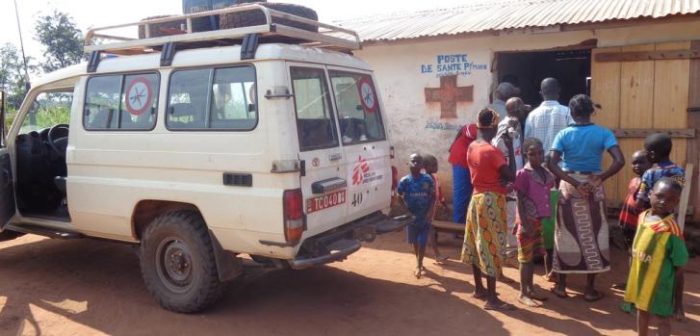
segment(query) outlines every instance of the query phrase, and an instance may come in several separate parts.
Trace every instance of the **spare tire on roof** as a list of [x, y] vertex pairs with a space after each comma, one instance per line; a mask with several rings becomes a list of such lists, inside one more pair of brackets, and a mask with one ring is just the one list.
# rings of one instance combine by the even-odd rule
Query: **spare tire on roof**
[[[256, 10], [242, 12], [230, 13], [220, 15], [220, 29], [226, 29], [250, 26], [261, 25], [266, 23], [265, 15], [262, 11]], [[287, 13], [316, 21], [318, 20], [318, 15], [313, 9], [298, 5], [282, 3], [259, 2], [249, 3], [252, 4], [258, 4], [273, 10]], [[314, 32], [318, 32], [318, 27], [314, 25], [306, 24], [282, 18], [273, 17], [272, 22], [278, 24]], [[239, 6], [247, 5], [243, 3]]]
[[[186, 33], [183, 28], [186, 23], [186, 21], [182, 19], [174, 19], [174, 20], [158, 23], [154, 23], [148, 24], [150, 32], [150, 37], [157, 37], [174, 35]], [[146, 25], [141, 23], [138, 27], [138, 35], [139, 39], [146, 38]], [[142, 21], [172, 17], [176, 17], [173, 15], [160, 15], [144, 18]]]

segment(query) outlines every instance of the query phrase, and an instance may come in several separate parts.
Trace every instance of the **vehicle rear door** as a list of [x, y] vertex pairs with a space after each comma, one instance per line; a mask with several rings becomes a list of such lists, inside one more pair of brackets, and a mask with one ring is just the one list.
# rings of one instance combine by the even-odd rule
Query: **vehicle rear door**
[[390, 156], [390, 148], [383, 122], [380, 100], [371, 73], [329, 67], [329, 75], [339, 122], [339, 129], [345, 164], [344, 171], [348, 184], [347, 221], [351, 221], [366, 215], [389, 207], [391, 196], [391, 186], [392, 178]]
[[314, 235], [344, 224], [345, 214], [345, 205], [347, 201], [347, 182], [342, 165], [344, 156], [340, 144], [336, 121], [327, 74], [324, 67], [305, 64], [290, 64], [289, 71], [294, 98], [297, 129], [300, 150], [299, 158], [302, 163], [301, 186], [306, 217], [307, 229], [305, 236]]
[[12, 174], [12, 168], [10, 154], [5, 141], [5, 101], [6, 97], [4, 91], [0, 91], [0, 122], [3, 124], [0, 124], [0, 228], [3, 228], [8, 222], [15, 212], [15, 205]]

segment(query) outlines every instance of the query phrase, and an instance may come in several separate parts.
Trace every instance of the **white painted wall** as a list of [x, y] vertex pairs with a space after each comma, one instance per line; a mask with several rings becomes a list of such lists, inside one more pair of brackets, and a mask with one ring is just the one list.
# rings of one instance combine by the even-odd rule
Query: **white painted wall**
[[[493, 59], [496, 52], [505, 51], [532, 51], [574, 45], [590, 39], [598, 39], [598, 47], [603, 47], [700, 39], [700, 19], [691, 22], [656, 24], [634, 27], [548, 33], [516, 32], [505, 32], [492, 36], [462, 37], [441, 37], [367, 45], [355, 54], [371, 64], [374, 69], [383, 100], [392, 140], [396, 151], [396, 165], [401, 176], [408, 173], [406, 163], [409, 153], [417, 152], [434, 154], [439, 160], [440, 168], [439, 174], [446, 197], [451, 196], [451, 167], [447, 162], [449, 146], [456, 133], [456, 128], [468, 122], [473, 122], [478, 111], [489, 103], [489, 94], [492, 90], [495, 74], [491, 73]], [[485, 70], [473, 70], [470, 74], [458, 75], [458, 86], [474, 86], [474, 101], [469, 103], [457, 103], [457, 119], [441, 119], [440, 103], [425, 103], [424, 89], [428, 87], [440, 87], [440, 79], [436, 73], [421, 73], [421, 65], [436, 65], [438, 55], [466, 54], [470, 62], [487, 65]], [[437, 125], [446, 129], [435, 129]]]

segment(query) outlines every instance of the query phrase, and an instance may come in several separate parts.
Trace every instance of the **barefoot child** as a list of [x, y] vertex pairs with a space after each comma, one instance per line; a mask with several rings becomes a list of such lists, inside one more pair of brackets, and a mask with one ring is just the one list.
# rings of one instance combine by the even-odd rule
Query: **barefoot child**
[[[639, 214], [646, 209], [637, 207], [636, 198], [641, 182], [641, 176], [652, 166], [647, 158], [645, 150], [638, 150], [632, 156], [632, 169], [636, 176], [631, 179], [628, 186], [628, 192], [619, 215], [619, 224], [624, 236], [626, 249], [630, 250], [636, 232]], [[625, 282], [618, 284], [614, 284], [612, 288], [623, 290], [625, 289]]]
[[[440, 205], [443, 209], [447, 209], [447, 205], [441, 190], [439, 180], [437, 175], [438, 167], [438, 162], [435, 156], [428, 154], [424, 156], [426, 174], [427, 173], [432, 177], [435, 189], [435, 200], [432, 213], [429, 217], [431, 220], [435, 219], [437, 213], [437, 209]], [[437, 244], [437, 236], [438, 234], [431, 225], [431, 233], [429, 239], [435, 255], [435, 263], [441, 264], [448, 258], [442, 256], [439, 251]]]
[[[503, 182], [512, 182], [514, 177], [502, 153], [490, 143], [497, 133], [498, 115], [494, 110], [484, 109], [478, 113], [478, 137], [470, 146], [466, 155], [474, 189], [474, 193], [468, 208], [462, 255], [462, 261], [472, 265], [475, 287], [475, 298], [486, 299], [485, 310], [511, 310], [515, 307], [502, 301], [498, 298], [496, 291], [496, 278], [501, 272], [506, 236], [506, 202], [505, 197], [507, 189]], [[487, 290], [482, 283], [482, 274], [487, 278]]]
[[625, 296], [625, 301], [634, 304], [637, 308], [638, 319], [637, 324], [639, 336], [647, 336], [651, 315], [658, 321], [658, 335], [671, 335], [671, 325], [670, 318], [674, 312], [675, 287], [677, 287], [675, 280], [681, 269], [688, 262], [688, 252], [682, 238], [680, 229], [674, 218], [674, 210], [679, 201], [682, 187], [677, 181], [667, 177], [663, 177], [655, 185], [650, 194], [650, 200], [651, 208], [640, 214], [638, 227], [632, 247], [632, 259]]
[[542, 166], [544, 159], [544, 150], [542, 142], [535, 138], [527, 138], [522, 146], [527, 162], [522, 170], [518, 170], [514, 184], [514, 189], [517, 193], [518, 203], [518, 219], [516, 236], [518, 241], [518, 260], [520, 264], [520, 274], [521, 290], [519, 302], [529, 307], [536, 307], [540, 305], [532, 300], [544, 301], [547, 297], [534, 294], [533, 278], [534, 270], [533, 257], [544, 255], [544, 245], [542, 231], [542, 219], [551, 216], [550, 203], [550, 190], [555, 186], [555, 177]]
[[[648, 136], [645, 140], [644, 144], [648, 159], [653, 166], [642, 175], [639, 191], [637, 195], [637, 205], [642, 209], [649, 209], [650, 195], [652, 187], [663, 177], [668, 177], [676, 181], [683, 187], [685, 183], [685, 172], [683, 168], [677, 165], [670, 160], [670, 155], [672, 151], [672, 139], [668, 134], [662, 133], [656, 133]], [[684, 277], [681, 271], [676, 278], [677, 287], [674, 316], [681, 322], [685, 317], [683, 305], [683, 299]], [[681, 227], [681, 232], [685, 229]]]
[[415, 221], [407, 226], [407, 230], [408, 242], [413, 245], [414, 251], [416, 258], [416, 268], [413, 275], [417, 278], [420, 278], [424, 270], [423, 265], [423, 259], [426, 245], [430, 231], [430, 217], [435, 197], [435, 190], [433, 179], [428, 175], [421, 172], [424, 167], [424, 162], [423, 157], [417, 154], [411, 154], [409, 160], [410, 174], [402, 178], [399, 183], [397, 191], [407, 208], [415, 217]]

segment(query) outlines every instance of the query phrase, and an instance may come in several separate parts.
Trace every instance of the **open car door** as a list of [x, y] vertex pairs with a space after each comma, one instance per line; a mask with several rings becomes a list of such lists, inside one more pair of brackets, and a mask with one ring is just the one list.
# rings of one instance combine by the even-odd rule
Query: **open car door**
[[3, 228], [14, 214], [15, 212], [15, 204], [13, 188], [13, 181], [11, 171], [12, 168], [9, 151], [6, 145], [5, 136], [5, 120], [6, 116], [5, 103], [6, 97], [5, 92], [0, 91], [0, 174], [0, 228]]

